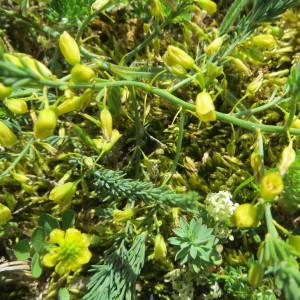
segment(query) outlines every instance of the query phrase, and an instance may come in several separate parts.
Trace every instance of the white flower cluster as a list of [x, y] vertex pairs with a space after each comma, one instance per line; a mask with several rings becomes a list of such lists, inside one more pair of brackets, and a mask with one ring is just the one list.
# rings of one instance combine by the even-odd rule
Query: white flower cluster
[[206, 208], [209, 214], [217, 221], [225, 221], [229, 219], [231, 217], [238, 205], [237, 203], [233, 203], [231, 200], [232, 196], [230, 192], [226, 191], [221, 191], [217, 193], [209, 193], [206, 198], [205, 200], [206, 206]]

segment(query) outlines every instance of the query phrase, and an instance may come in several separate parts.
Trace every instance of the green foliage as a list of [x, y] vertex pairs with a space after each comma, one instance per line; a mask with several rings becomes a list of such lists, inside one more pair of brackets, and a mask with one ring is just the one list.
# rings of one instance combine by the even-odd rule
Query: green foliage
[[213, 229], [209, 228], [204, 224], [202, 224], [202, 220], [198, 220], [192, 219], [190, 223], [188, 223], [182, 218], [180, 220], [180, 224], [179, 228], [173, 229], [176, 236], [169, 239], [170, 244], [174, 245], [177, 251], [175, 259], [180, 261], [181, 264], [191, 264], [195, 272], [199, 272], [204, 266], [211, 264], [216, 264], [220, 258], [216, 250], [216, 246], [219, 240], [212, 234]]
[[91, 6], [95, 0], [52, 0], [49, 7], [49, 18], [50, 18], [57, 21], [63, 22], [67, 22], [74, 21], [81, 18], [86, 16], [86, 15], [90, 14], [91, 10]]
[[126, 199], [129, 201], [143, 201], [148, 204], [156, 204], [162, 206], [179, 207], [185, 210], [194, 208], [198, 197], [197, 193], [193, 192], [189, 192], [181, 194], [177, 193], [173, 190], [170, 190], [164, 187], [155, 187], [151, 182], [144, 182], [127, 178], [124, 178], [125, 174], [121, 172], [104, 169], [99, 169], [92, 174], [94, 178], [93, 183], [96, 192], [101, 198], [105, 198], [106, 200], [119, 199]]
[[145, 245], [146, 233], [142, 233], [135, 238], [130, 249], [127, 250], [123, 243], [120, 247], [104, 259], [104, 262], [100, 265], [95, 265], [92, 270], [94, 274], [87, 286], [89, 291], [83, 298], [82, 300], [113, 300], [118, 299], [131, 300], [135, 299], [135, 285], [138, 275], [139, 275], [144, 264], [145, 250]]
[[299, 150], [296, 154], [296, 158], [295, 160], [288, 170], [283, 179], [284, 181], [284, 189], [282, 198], [281, 202], [283, 206], [292, 211], [300, 206], [300, 154]]

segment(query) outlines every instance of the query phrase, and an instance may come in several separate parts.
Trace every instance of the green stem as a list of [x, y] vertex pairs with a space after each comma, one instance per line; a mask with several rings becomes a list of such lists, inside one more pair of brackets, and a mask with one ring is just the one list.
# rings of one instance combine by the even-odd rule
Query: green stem
[[179, 123], [178, 128], [179, 126], [179, 132], [177, 140], [176, 148], [176, 152], [174, 160], [170, 171], [170, 175], [167, 178], [163, 183], [162, 186], [163, 186], [168, 183], [176, 171], [178, 164], [181, 152], [182, 147], [182, 143], [184, 135], [184, 130], [185, 116], [185, 112], [181, 110], [180, 115]]
[[273, 223], [273, 220], [271, 212], [271, 205], [268, 203], [266, 203], [264, 207], [265, 209], [265, 216], [268, 232], [271, 236], [275, 238], [278, 237], [278, 233]]
[[294, 119], [296, 112], [297, 107], [297, 103], [300, 98], [300, 93], [296, 93], [296, 94], [292, 96], [290, 104], [290, 109], [289, 116], [288, 118], [285, 126], [286, 130], [289, 130], [294, 120]]
[[[130, 86], [137, 87], [147, 92], [149, 92], [161, 97], [173, 104], [177, 106], [180, 106], [186, 110], [195, 111], [195, 105], [191, 103], [185, 101], [173, 95], [166, 90], [154, 87], [148, 84], [140, 82], [132, 81], [125, 81], [104, 81], [100, 83], [92, 84], [87, 83], [81, 84], [74, 84], [74, 83], [69, 86], [72, 88], [82, 88], [101, 89], [105, 87]], [[233, 116], [220, 112], [216, 112], [217, 118], [218, 120], [238, 126], [247, 129], [251, 131], [257, 131], [259, 128], [262, 132], [277, 133], [282, 133], [286, 132], [286, 128], [282, 126], [267, 125], [259, 123], [255, 123], [237, 118]], [[60, 87], [66, 84], [58, 81], [41, 80], [40, 82], [42, 85], [46, 85], [54, 87]], [[300, 135], [300, 129], [289, 128], [289, 133], [295, 135]]]
[[7, 175], [10, 173], [10, 172], [27, 153], [30, 148], [33, 144], [35, 140], [32, 137], [23, 150], [19, 153], [17, 157], [10, 165], [5, 171], [0, 174], [0, 181]]

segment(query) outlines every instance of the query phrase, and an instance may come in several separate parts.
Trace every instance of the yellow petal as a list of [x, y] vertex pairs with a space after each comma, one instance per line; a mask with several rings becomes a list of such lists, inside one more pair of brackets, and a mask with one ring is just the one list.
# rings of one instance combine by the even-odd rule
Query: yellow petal
[[58, 258], [58, 254], [56, 253], [52, 254], [54, 253], [49, 253], [45, 255], [42, 260], [42, 264], [47, 267], [52, 267], [56, 265]]
[[82, 265], [88, 263], [90, 260], [92, 256], [92, 255], [88, 248], [84, 249], [82, 249], [79, 253], [77, 259], [76, 257], [76, 262], [77, 262]]
[[80, 246], [82, 243], [82, 235], [80, 231], [74, 228], [69, 228], [68, 230], [67, 228], [65, 239], [67, 243], [73, 243]]
[[51, 231], [49, 240], [50, 240], [51, 243], [59, 244], [60, 245], [62, 244], [64, 240], [65, 232], [63, 230], [59, 229], [55, 229]]

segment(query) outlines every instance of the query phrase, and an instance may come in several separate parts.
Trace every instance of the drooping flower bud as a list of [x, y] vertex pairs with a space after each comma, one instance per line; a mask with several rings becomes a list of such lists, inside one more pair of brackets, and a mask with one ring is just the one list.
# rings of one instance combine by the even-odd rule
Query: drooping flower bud
[[12, 217], [11, 210], [6, 206], [1, 203], [0, 204], [0, 225], [2, 225], [8, 222]]
[[80, 109], [81, 105], [82, 105], [82, 101], [81, 97], [75, 96], [72, 97], [67, 99], [60, 104], [57, 108], [58, 112], [58, 116], [62, 115], [63, 114], [67, 113]]
[[165, 258], [167, 254], [167, 249], [165, 241], [162, 235], [161, 234], [157, 234], [155, 238], [154, 247], [154, 259], [159, 260]]
[[110, 139], [112, 135], [113, 125], [113, 121], [112, 116], [109, 110], [106, 107], [102, 109], [100, 115], [101, 126], [103, 131], [103, 134], [106, 139]]
[[219, 37], [217, 38], [210, 43], [205, 49], [206, 54], [212, 56], [210, 55], [214, 55], [217, 54], [220, 50], [222, 46], [223, 42], [223, 37]]
[[57, 122], [57, 118], [56, 114], [53, 110], [49, 109], [45, 109], [41, 111], [40, 110], [37, 120], [34, 125], [34, 129], [33, 129], [35, 137], [43, 139], [48, 137], [52, 135], [56, 126]]
[[75, 182], [70, 182], [54, 187], [51, 191], [49, 197], [49, 199], [57, 203], [62, 206], [69, 205], [72, 200], [76, 192], [76, 188], [77, 186]]
[[150, 9], [151, 15], [155, 16], [156, 17], [163, 17], [163, 8], [161, 3], [160, 0], [151, 0], [150, 3]]
[[0, 100], [2, 100], [9, 96], [12, 92], [12, 88], [4, 85], [5, 84], [0, 83]]
[[259, 35], [257, 35], [252, 38], [252, 41], [254, 45], [260, 48], [265, 48], [269, 49], [274, 47], [276, 45], [276, 41], [272, 34], [261, 34]]
[[204, 122], [214, 121], [216, 120], [216, 116], [214, 104], [212, 99], [209, 93], [205, 92], [202, 92], [198, 94], [196, 100], [196, 113], [200, 120]]
[[78, 46], [74, 38], [72, 38], [70, 34], [65, 31], [60, 35], [59, 40], [59, 47], [63, 56], [70, 65], [75, 65], [80, 63], [80, 51]]
[[263, 73], [260, 73], [257, 77], [248, 84], [247, 89], [247, 93], [250, 95], [254, 95], [261, 87], [263, 83]]
[[279, 172], [272, 172], [267, 174], [262, 178], [261, 185], [261, 197], [264, 199], [269, 201], [274, 199], [274, 198], [280, 194], [283, 189], [283, 183], [282, 178]]
[[258, 263], [252, 265], [249, 270], [248, 275], [248, 281], [251, 286], [256, 287], [260, 286], [261, 283], [263, 278], [264, 273], [264, 269], [262, 265]]
[[7, 100], [6, 100], [5, 104], [10, 111], [16, 114], [24, 114], [28, 112], [27, 102], [21, 99], [9, 99]]
[[195, 0], [195, 1], [199, 6], [201, 8], [207, 11], [208, 14], [212, 14], [216, 12], [217, 10], [217, 4], [214, 2], [210, 0]]
[[17, 142], [17, 138], [15, 134], [13, 132], [4, 122], [0, 121], [0, 145], [6, 147], [12, 147]]
[[238, 227], [242, 229], [244, 228], [248, 228], [257, 226], [258, 222], [258, 217], [257, 210], [256, 206], [250, 203], [246, 203], [238, 206], [234, 211], [232, 219], [234, 224]]
[[285, 147], [283, 151], [281, 156], [281, 160], [278, 169], [279, 167], [280, 175], [282, 176], [287, 172], [289, 168], [295, 160], [296, 156], [296, 153], [293, 148], [293, 144], [291, 143], [286, 147]]
[[76, 83], [83, 82], [88, 82], [93, 78], [95, 77], [95, 74], [93, 70], [89, 67], [85, 65], [81, 64], [77, 64], [72, 68], [71, 73], [71, 77], [72, 81]]
[[169, 46], [168, 46], [167, 50], [163, 57], [163, 60], [168, 67], [176, 72], [179, 71], [179, 73], [185, 72], [185, 71], [194, 67], [195, 65], [194, 59], [184, 51], [181, 49], [177, 47], [171, 45]]
[[119, 222], [125, 222], [131, 219], [136, 213], [136, 209], [132, 208], [128, 208], [130, 209], [120, 210], [113, 210], [112, 214], [114, 221]]

